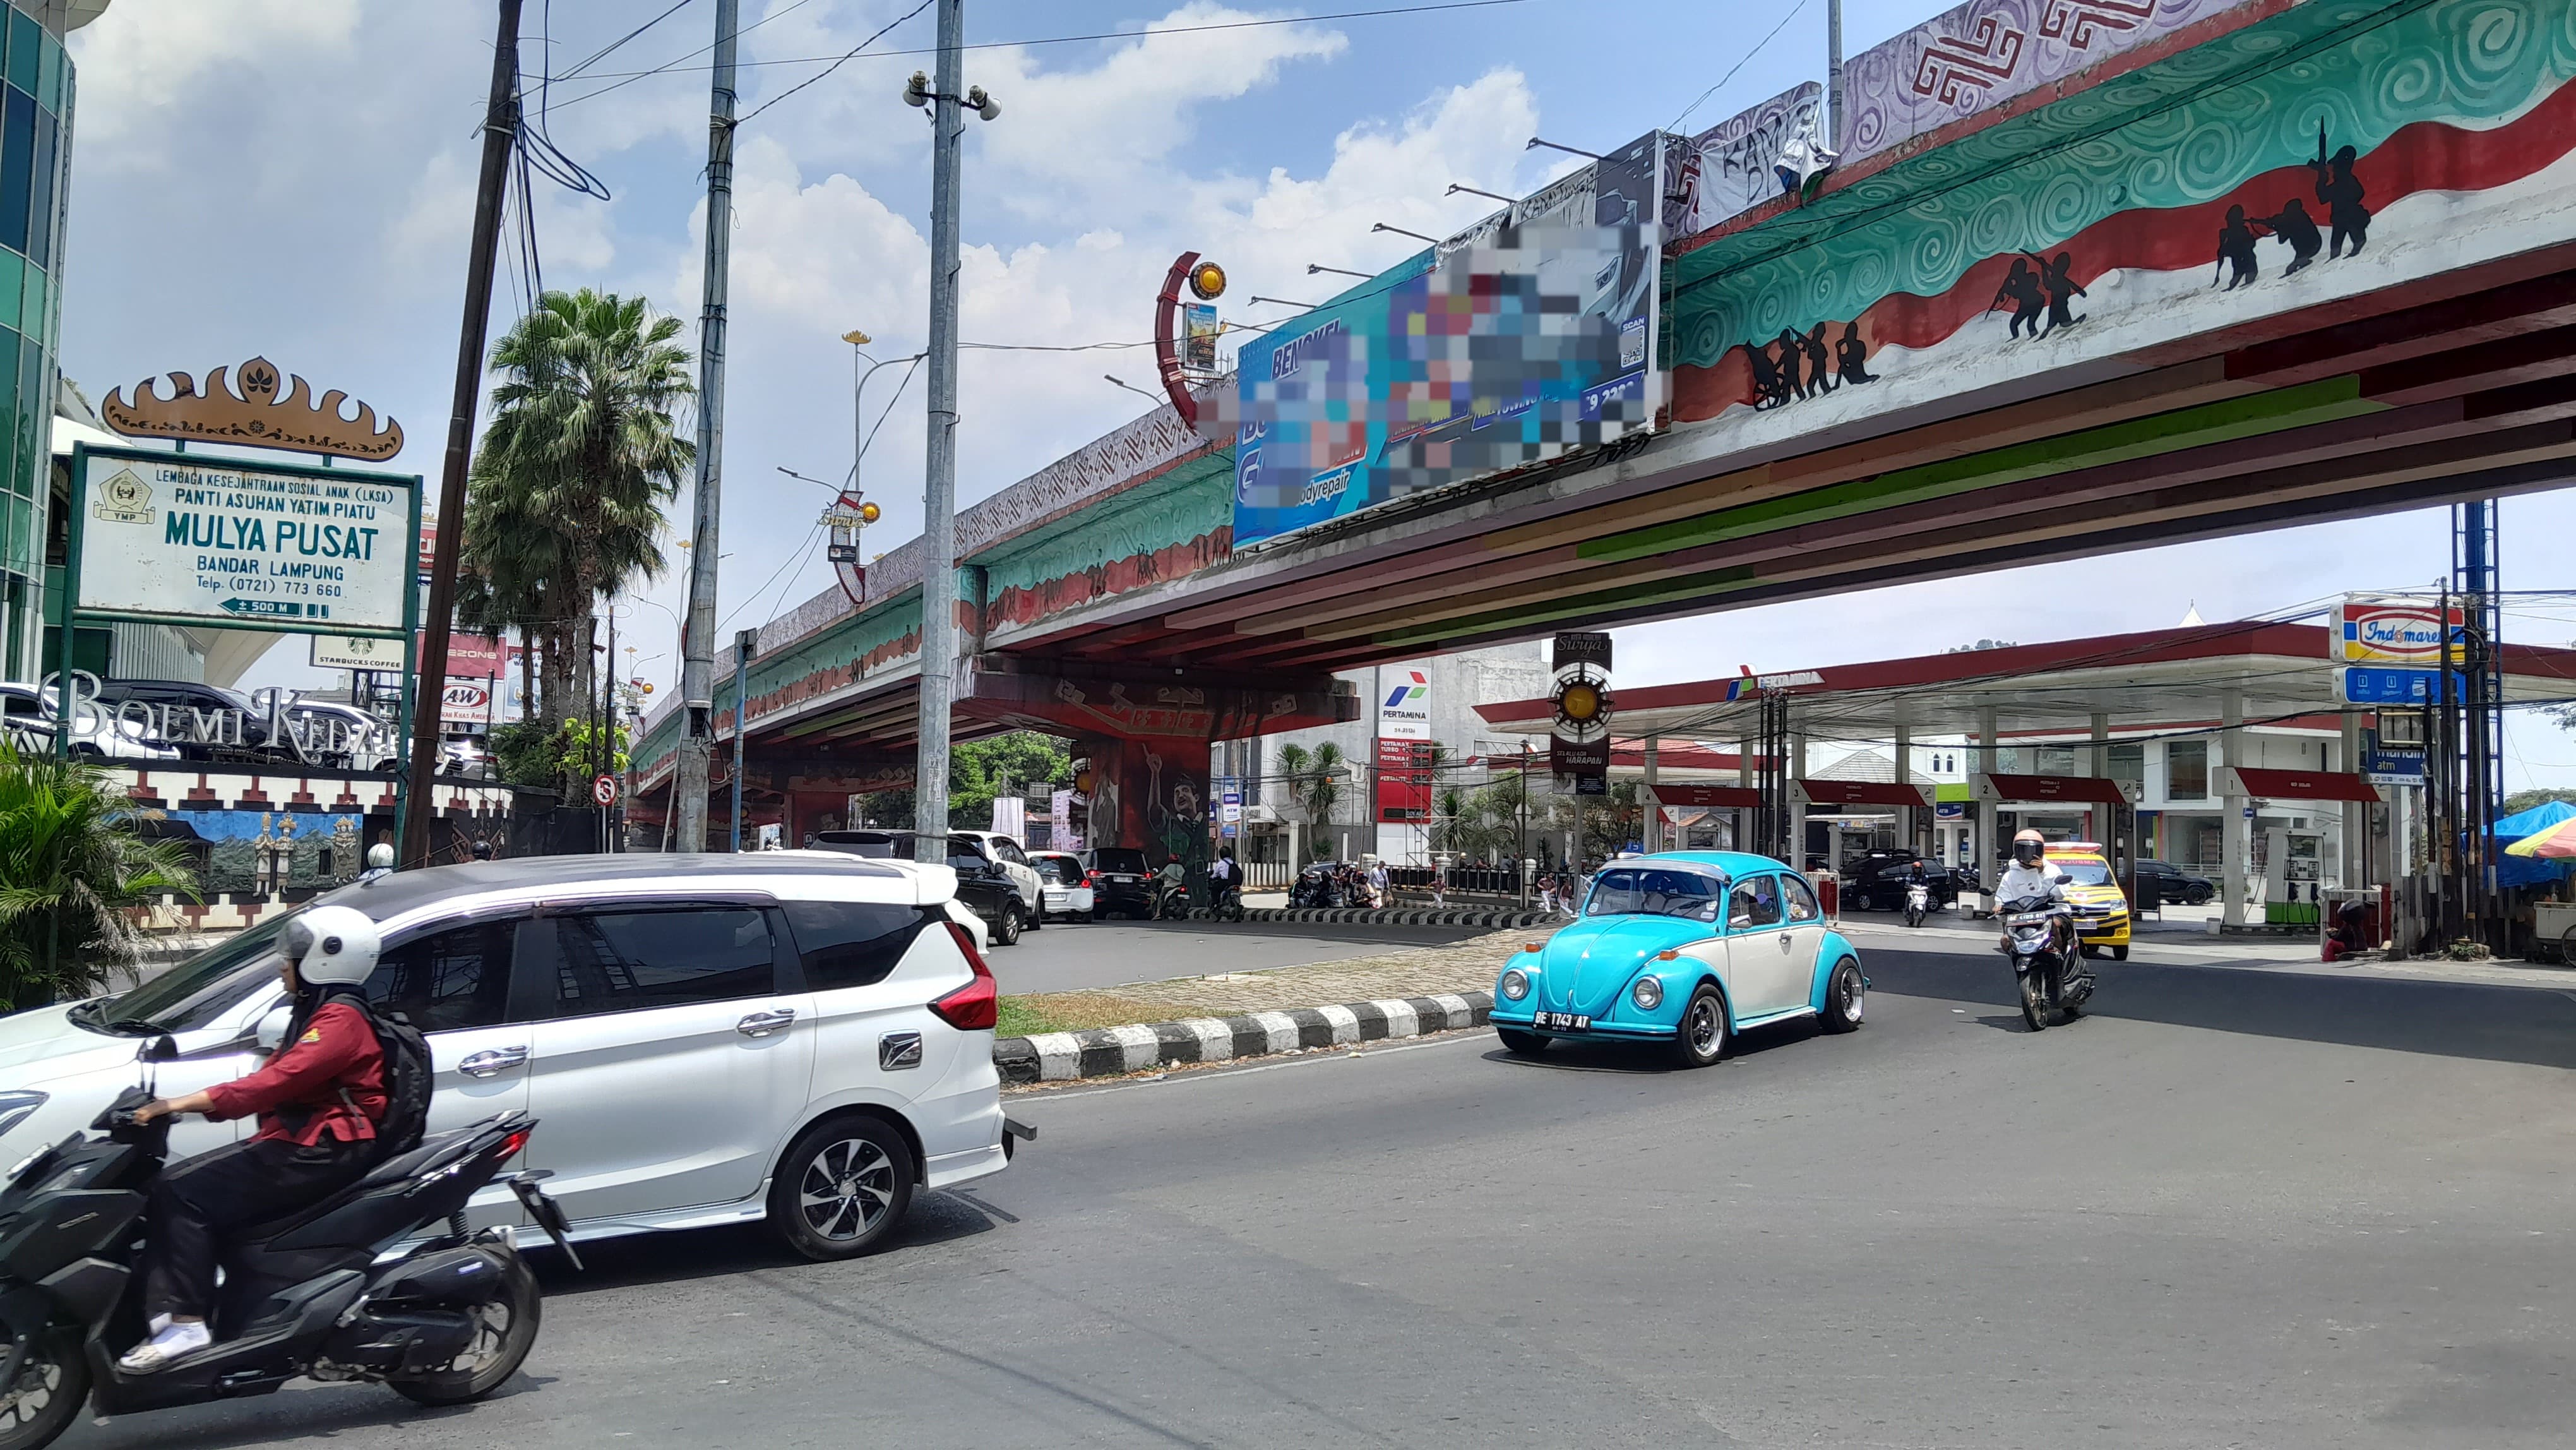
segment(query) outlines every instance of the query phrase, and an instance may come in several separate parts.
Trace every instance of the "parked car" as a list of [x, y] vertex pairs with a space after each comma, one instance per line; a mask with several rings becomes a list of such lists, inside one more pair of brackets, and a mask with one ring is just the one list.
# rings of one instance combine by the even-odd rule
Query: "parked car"
[[1840, 905], [1843, 910], [1902, 911], [1912, 866], [1920, 862], [1934, 909], [1946, 910], [1954, 903], [1961, 886], [1956, 877], [1938, 862], [1905, 850], [1874, 851], [1856, 860], [1847, 860], [1843, 869]]
[[1497, 979], [1492, 1020], [1504, 1048], [1520, 1056], [1538, 1056], [1556, 1039], [1660, 1045], [1680, 1067], [1717, 1062], [1738, 1030], [1813, 1016], [1829, 1034], [1859, 1027], [1867, 984], [1851, 942], [1828, 927], [1808, 879], [1776, 860], [1747, 853], [1688, 851], [1618, 859], [1596, 871], [1579, 919], [1511, 957]]
[[987, 857], [1001, 866], [1018, 892], [1028, 930], [1041, 927], [1044, 914], [1042, 881], [1020, 841], [1009, 835], [988, 831], [962, 830], [952, 834], [974, 839], [981, 844]]
[[[136, 721], [120, 719], [94, 710], [82, 713], [87, 728], [76, 730], [71, 744], [74, 756], [141, 762], [178, 760], [181, 752], [157, 740]], [[34, 684], [0, 683], [0, 716], [5, 716], [10, 736], [22, 751], [30, 748], [50, 754], [55, 740], [55, 699]]]
[[1039, 879], [1041, 892], [1040, 915], [1087, 920], [1093, 916], [1096, 895], [1077, 856], [1070, 852], [1040, 851], [1029, 853], [1029, 860]]
[[355, 706], [337, 702], [300, 699], [285, 707], [282, 714], [304, 744], [304, 749], [315, 761], [331, 768], [363, 770], [393, 769], [399, 762], [395, 733], [384, 721]]
[[[402, 1011], [428, 1037], [435, 1077], [428, 1129], [435, 1134], [514, 1108], [541, 1120], [523, 1166], [542, 1170], [577, 1239], [761, 1220], [797, 1251], [822, 1260], [866, 1252], [903, 1216], [914, 1194], [999, 1172], [1009, 1157], [991, 1049], [998, 995], [943, 868], [806, 851], [745, 856], [574, 856], [466, 864], [383, 874], [316, 898], [360, 910], [379, 923], [387, 948], [364, 989], [380, 1008]], [[289, 1010], [277, 979], [281, 914], [125, 993], [0, 1018], [0, 1161], [15, 1163], [85, 1125], [134, 1079], [137, 1042], [170, 1033], [180, 1055], [160, 1068], [159, 1090], [175, 1096], [247, 1073], [263, 1020]], [[173, 1130], [173, 1154], [195, 1154], [247, 1133], [251, 1125], [186, 1119]], [[472, 1199], [473, 1224], [518, 1224], [521, 1210], [504, 1184]]]
[[1100, 920], [1113, 913], [1144, 919], [1151, 916], [1154, 902], [1152, 886], [1153, 871], [1142, 848], [1122, 846], [1095, 847], [1076, 853], [1094, 893], [1093, 920]]
[[[956, 873], [955, 898], [984, 922], [995, 946], [1015, 946], [1034, 913], [1020, 887], [1002, 862], [987, 853], [983, 833], [953, 831], [947, 839], [947, 865]], [[879, 860], [914, 861], [916, 833], [909, 830], [860, 828], [819, 831], [809, 839], [814, 848]]]
[[2134, 863], [2140, 907], [2170, 903], [2198, 906], [2207, 904], [2216, 895], [2216, 883], [2206, 878], [2190, 874], [2173, 864], [2162, 860], [2142, 859]]

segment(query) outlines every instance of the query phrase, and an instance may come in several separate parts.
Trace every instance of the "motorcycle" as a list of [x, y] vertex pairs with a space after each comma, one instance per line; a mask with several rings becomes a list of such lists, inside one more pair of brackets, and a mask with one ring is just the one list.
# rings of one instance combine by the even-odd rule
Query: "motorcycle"
[[1219, 920], [1239, 922], [1245, 917], [1241, 888], [1236, 882], [1223, 882], [1212, 882], [1211, 887], [1213, 896], [1212, 915]]
[[1188, 888], [1185, 884], [1168, 882], [1157, 876], [1151, 917], [1156, 920], [1179, 920], [1188, 918], [1190, 904]]
[[1293, 907], [1321, 908], [1341, 905], [1332, 873], [1327, 867], [1311, 866], [1301, 872], [1291, 887], [1288, 904]]
[[[134, 1113], [154, 1099], [152, 1065], [178, 1055], [164, 1036], [143, 1047], [146, 1082], [119, 1095], [90, 1125], [97, 1138], [75, 1134], [26, 1160], [0, 1194], [0, 1443], [0, 1450], [35, 1450], [61, 1435], [88, 1400], [97, 1415], [119, 1415], [272, 1392], [293, 1378], [376, 1381], [425, 1406], [459, 1405], [488, 1396], [515, 1374], [533, 1346], [540, 1323], [541, 1289], [506, 1228], [466, 1231], [464, 1207], [527, 1142], [537, 1120], [517, 1110], [429, 1138], [316, 1205], [227, 1237], [211, 1345], [148, 1373], [128, 1375], [115, 1361], [147, 1334], [136, 1276], [147, 1196], [165, 1167], [170, 1118], [139, 1124]], [[522, 1172], [507, 1181], [529, 1216], [578, 1268], [561, 1211], [537, 1186], [543, 1172]], [[443, 1222], [445, 1230], [396, 1257], [379, 1257]]]
[[1930, 908], [1930, 893], [1928, 884], [1921, 881], [1909, 881], [1906, 886], [1906, 901], [1903, 909], [1905, 924], [1909, 927], [1920, 927]]
[[2058, 1011], [2072, 1021], [2094, 990], [2094, 978], [2072, 947], [2073, 921], [2066, 908], [2038, 895], [1998, 904], [2005, 930], [1998, 947], [2013, 966], [2022, 1011], [2030, 1031], [2043, 1031]]

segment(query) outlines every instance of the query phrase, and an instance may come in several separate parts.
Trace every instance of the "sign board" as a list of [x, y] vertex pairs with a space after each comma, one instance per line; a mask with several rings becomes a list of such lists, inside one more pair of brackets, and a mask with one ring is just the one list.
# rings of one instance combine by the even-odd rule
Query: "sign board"
[[72, 522], [79, 613], [92, 617], [402, 637], [411, 621], [419, 478], [83, 445], [75, 449], [77, 501]]
[[1380, 738], [1427, 742], [1433, 738], [1430, 716], [1429, 684], [1426, 669], [1395, 665], [1378, 673], [1388, 688], [1378, 704], [1378, 734]]
[[[2434, 670], [2360, 666], [2345, 666], [2334, 669], [2336, 697], [2344, 703], [2370, 705], [2419, 706], [2437, 702], [2437, 674]], [[2466, 698], [2467, 676], [2455, 671], [2452, 675], [2452, 699]]]
[[[2349, 596], [2333, 611], [2329, 636], [2330, 659], [2337, 664], [2412, 667], [2430, 670], [2440, 658], [2445, 630], [2443, 609], [2439, 602]], [[2465, 626], [2465, 610], [2454, 605], [2447, 613], [2453, 663], [2463, 659], [2461, 632]]]
[[309, 663], [316, 668], [367, 671], [400, 672], [408, 668], [402, 643], [397, 639], [369, 636], [313, 635]]
[[1428, 822], [1431, 814], [1432, 792], [1431, 746], [1429, 742], [1381, 737], [1377, 743], [1376, 820], [1382, 824], [1410, 824]]
[[[1551, 769], [1554, 774], [1592, 782], [1606, 781], [1610, 754], [1611, 699], [1608, 692], [1612, 650], [1611, 636], [1600, 632], [1567, 632], [1556, 635], [1552, 647], [1552, 702]], [[1577, 786], [1577, 794], [1600, 794], [1604, 791]]]
[[450, 678], [442, 694], [440, 719], [447, 723], [484, 723], [492, 718], [494, 711], [494, 692], [491, 683], [483, 680]]
[[1971, 779], [1978, 801], [2031, 804], [2068, 803], [2119, 805], [2128, 803], [2120, 783], [2110, 778], [1979, 773]]
[[1659, 349], [1665, 138], [1650, 132], [1462, 233], [1241, 345], [1236, 388], [1216, 398], [1216, 417], [1235, 431], [1236, 469], [1232, 538], [1237, 549], [1411, 496], [1597, 447], [1652, 428], [1666, 391]]
[[618, 784], [612, 775], [604, 773], [597, 776], [592, 783], [592, 795], [595, 803], [604, 807], [613, 805], [618, 797]]
[[2270, 801], [2287, 800], [2361, 802], [2374, 803], [2381, 799], [2377, 791], [2357, 773], [2256, 768], [2222, 767], [2215, 772], [2217, 791], [2223, 796], [2241, 796]]
[[1827, 779], [1801, 779], [1795, 785], [1808, 802], [1823, 805], [1877, 805], [1915, 807], [1928, 807], [1934, 804], [1930, 787], [1885, 782]]
[[1221, 823], [1230, 826], [1240, 822], [1243, 817], [1242, 795], [1238, 789], [1227, 789], [1222, 794], [1220, 800], [1219, 818]]
[[1716, 808], [1723, 807], [1758, 807], [1761, 803], [1760, 791], [1750, 787], [1660, 782], [1642, 787], [1650, 799], [1665, 808], [1682, 807]]
[[2397, 780], [2410, 784], [2421, 784], [2426, 774], [2426, 753], [2421, 749], [2367, 748], [2361, 754], [2362, 772], [2378, 785]]

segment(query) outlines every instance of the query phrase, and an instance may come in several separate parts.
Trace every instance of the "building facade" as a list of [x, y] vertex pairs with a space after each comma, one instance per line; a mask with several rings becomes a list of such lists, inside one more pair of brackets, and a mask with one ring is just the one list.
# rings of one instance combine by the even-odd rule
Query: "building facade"
[[103, 12], [106, 0], [10, 0], [0, 13], [0, 169], [0, 436], [0, 620], [0, 659], [12, 679], [38, 675], [48, 592], [47, 543], [64, 528], [49, 462], [56, 390], [60, 292], [75, 92], [74, 70], [63, 37]]

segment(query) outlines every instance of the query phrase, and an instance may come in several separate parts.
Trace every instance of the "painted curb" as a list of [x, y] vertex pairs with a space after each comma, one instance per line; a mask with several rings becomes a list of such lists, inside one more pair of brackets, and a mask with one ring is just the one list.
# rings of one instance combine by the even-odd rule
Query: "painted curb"
[[1476, 992], [1381, 1000], [1217, 1018], [1213, 1017], [996, 1039], [993, 1058], [1005, 1083], [1028, 1084], [1120, 1075], [1169, 1065], [1217, 1062], [1276, 1053], [1351, 1045], [1485, 1025], [1490, 1019], [1492, 992]]
[[[1504, 929], [1560, 924], [1569, 919], [1535, 910], [1413, 907], [1379, 908], [1307, 908], [1248, 908], [1243, 911], [1242, 921], [1280, 923], [1415, 925]], [[1216, 919], [1208, 908], [1191, 908], [1189, 920], [1210, 921]]]

